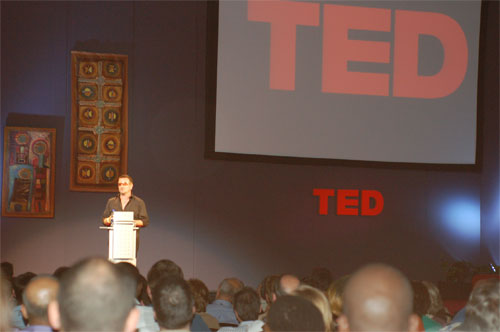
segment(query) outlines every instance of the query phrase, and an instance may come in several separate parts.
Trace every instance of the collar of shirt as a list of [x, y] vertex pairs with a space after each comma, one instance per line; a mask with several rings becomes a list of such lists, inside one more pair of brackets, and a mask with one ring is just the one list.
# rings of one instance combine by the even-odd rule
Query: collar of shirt
[[[120, 195], [119, 192], [116, 196], [116, 198], [120, 199]], [[133, 199], [134, 197], [134, 196], [132, 193], [129, 199]]]
[[213, 302], [213, 304], [215, 304], [220, 305], [227, 308], [231, 308], [232, 310], [232, 304], [228, 301], [220, 299], [218, 299]]

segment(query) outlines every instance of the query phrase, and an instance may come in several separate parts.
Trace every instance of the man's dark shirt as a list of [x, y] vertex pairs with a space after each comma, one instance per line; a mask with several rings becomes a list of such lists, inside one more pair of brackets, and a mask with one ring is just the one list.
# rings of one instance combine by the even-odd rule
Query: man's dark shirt
[[117, 196], [110, 198], [107, 203], [105, 210], [103, 214], [103, 218], [107, 218], [111, 215], [113, 211], [130, 211], [134, 212], [134, 220], [140, 220], [144, 223], [142, 227], [146, 227], [149, 223], [149, 219], [144, 201], [137, 196], [133, 195], [130, 197], [129, 201], [123, 210], [122, 207], [119, 194]]

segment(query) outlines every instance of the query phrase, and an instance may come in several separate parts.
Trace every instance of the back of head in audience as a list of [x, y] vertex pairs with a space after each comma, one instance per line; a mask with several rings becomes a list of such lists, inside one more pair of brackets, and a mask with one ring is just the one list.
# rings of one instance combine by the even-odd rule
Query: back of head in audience
[[285, 295], [278, 298], [273, 304], [270, 309], [267, 318], [267, 324], [271, 331], [325, 331], [325, 328], [322, 316], [319, 310], [310, 301], [298, 296]]
[[291, 294], [302, 297], [312, 302], [318, 309], [322, 315], [326, 331], [333, 331], [333, 318], [329, 303], [326, 297], [323, 292], [318, 289], [308, 285], [301, 285]]
[[12, 263], [8, 262], [4, 261], [6, 262], [1, 262], [1, 270], [4, 274], [4, 277], [8, 280], [12, 281], [14, 273], [14, 268]]
[[193, 309], [194, 303], [188, 283], [180, 277], [168, 277], [158, 280], [155, 286], [152, 290], [152, 300], [157, 322], [161, 329], [174, 330], [189, 330], [190, 323], [193, 317], [194, 311]]
[[142, 293], [143, 286], [141, 282], [141, 277], [138, 268], [132, 264], [128, 262], [120, 262], [116, 264], [116, 267], [123, 273], [134, 280], [135, 280], [136, 286], [135, 298], [140, 302], [140, 298]]
[[36, 275], [36, 274], [32, 272], [26, 272], [24, 273], [19, 275], [13, 278], [13, 287], [15, 295], [17, 302], [18, 305], [22, 304], [22, 295], [25, 288], [31, 280], [32, 279], [37, 276]]
[[235, 294], [244, 287], [244, 286], [243, 282], [236, 278], [226, 278], [220, 283], [217, 291], [216, 298], [232, 302]]
[[439, 321], [443, 325], [447, 324], [451, 320], [451, 316], [445, 306], [444, 306], [440, 292], [437, 286], [433, 283], [429, 281], [421, 281], [427, 289], [429, 294], [430, 300], [430, 305], [427, 313], [430, 317]]
[[49, 304], [49, 317], [52, 327], [64, 331], [134, 331], [138, 318], [138, 311], [134, 307], [135, 281], [123, 274], [113, 263], [101, 258], [88, 258], [77, 263], [64, 273], [61, 279], [57, 301]]
[[280, 278], [278, 284], [278, 286], [276, 290], [276, 297], [282, 296], [284, 295], [291, 294], [300, 285], [300, 281], [296, 276], [289, 274], [283, 274]]
[[164, 278], [169, 277], [176, 277], [184, 279], [184, 275], [182, 269], [174, 262], [170, 260], [166, 259], [162, 259], [154, 264], [150, 269], [147, 275], [148, 286], [152, 289], [158, 281]]
[[269, 306], [272, 302], [276, 300], [276, 296], [275, 295], [278, 289], [281, 276], [279, 275], [270, 275], [265, 278], [263, 282], [264, 291], [265, 299]]
[[413, 301], [412, 290], [410, 284], [405, 276], [395, 268], [382, 264], [370, 264], [357, 271], [348, 281], [344, 294], [344, 313], [337, 319], [339, 331], [418, 331], [419, 318], [413, 312], [412, 305]]
[[206, 307], [209, 302], [209, 291], [207, 286], [199, 279], [189, 279], [188, 282], [193, 298], [196, 312], [202, 313], [206, 311]]
[[426, 315], [430, 307], [431, 302], [429, 293], [426, 286], [420, 281], [412, 280], [411, 284], [413, 292], [413, 310], [419, 317]]
[[148, 284], [146, 279], [143, 275], [139, 275], [139, 281], [141, 285], [141, 292], [138, 298], [139, 301], [142, 305], [147, 306], [151, 306], [152, 304], [150, 297], [147, 290], [148, 288]]
[[234, 295], [233, 306], [237, 317], [240, 322], [247, 321], [252, 321], [257, 320], [260, 310], [260, 300], [259, 296], [255, 290], [249, 287], [245, 287]]
[[24, 317], [28, 320], [30, 325], [42, 325], [49, 326], [48, 313], [48, 306], [50, 302], [56, 300], [59, 284], [57, 279], [49, 275], [39, 275], [30, 281], [24, 290], [23, 295], [23, 299], [22, 312]]
[[341, 315], [343, 308], [343, 303], [342, 298], [347, 282], [349, 279], [350, 275], [346, 275], [341, 277], [333, 282], [329, 287], [326, 293], [330, 306], [333, 316], [334, 320]]
[[65, 271], [66, 271], [70, 268], [67, 266], [60, 266], [53, 272], [53, 276], [59, 280], [60, 280]]
[[465, 319], [463, 324], [457, 329], [461, 331], [500, 331], [500, 280], [496, 279], [487, 279], [485, 280], [478, 281], [471, 293], [465, 309]]
[[0, 274], [0, 331], [7, 331], [11, 330], [11, 323], [12, 307], [11, 303], [12, 287], [10, 280], [5, 276], [3, 270]]

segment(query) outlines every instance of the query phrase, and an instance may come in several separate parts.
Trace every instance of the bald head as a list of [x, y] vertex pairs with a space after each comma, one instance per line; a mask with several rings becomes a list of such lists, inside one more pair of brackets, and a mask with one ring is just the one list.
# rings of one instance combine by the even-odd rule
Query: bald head
[[278, 297], [279, 296], [287, 294], [291, 294], [300, 285], [300, 281], [296, 276], [288, 274], [285, 274], [280, 278], [279, 283], [279, 287], [277, 293]]
[[416, 316], [412, 315], [412, 308], [413, 296], [411, 287], [406, 277], [396, 269], [386, 265], [380, 264], [373, 264], [364, 267], [357, 271], [350, 279], [346, 287], [344, 294], [344, 312], [339, 321], [339, 330], [344, 331], [411, 331], [417, 328], [418, 324], [418, 317], [415, 323]]
[[49, 325], [48, 320], [47, 309], [50, 302], [56, 299], [59, 286], [59, 282], [52, 276], [39, 275], [31, 280], [23, 292], [23, 314], [29, 321], [31, 325]]
[[216, 298], [226, 300], [230, 302], [232, 302], [235, 294], [242, 289], [243, 289], [244, 285], [242, 281], [236, 278], [228, 278], [223, 280], [219, 286]]
[[58, 315], [52, 314], [55, 310], [51, 309], [51, 322], [54, 328], [64, 331], [121, 331], [129, 329], [128, 319], [134, 307], [135, 286], [135, 280], [108, 261], [101, 258], [90, 258], [81, 261], [71, 267], [62, 277], [60, 283], [60, 288], [57, 299], [57, 305]]

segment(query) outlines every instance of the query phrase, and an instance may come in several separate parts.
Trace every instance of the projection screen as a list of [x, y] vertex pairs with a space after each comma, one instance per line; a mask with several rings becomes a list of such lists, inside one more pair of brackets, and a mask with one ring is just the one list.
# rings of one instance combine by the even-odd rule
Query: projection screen
[[475, 163], [476, 151], [477, 111], [476, 107], [480, 16], [481, 1], [369, 1], [365, 2], [307, 1], [218, 1], [218, 29], [214, 152], [219, 153], [380, 162], [469, 165]]

